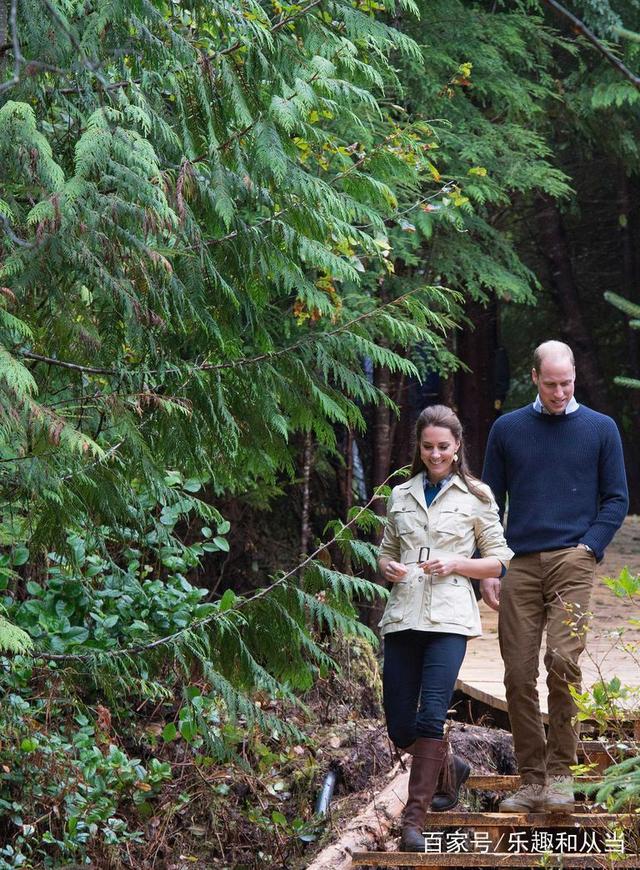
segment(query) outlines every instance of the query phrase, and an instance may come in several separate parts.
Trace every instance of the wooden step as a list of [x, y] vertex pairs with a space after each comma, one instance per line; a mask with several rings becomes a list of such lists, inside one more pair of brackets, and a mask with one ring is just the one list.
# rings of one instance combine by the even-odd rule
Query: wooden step
[[583, 754], [591, 752], [604, 751], [607, 749], [608, 744], [598, 740], [580, 740], [577, 748], [578, 754]]
[[617, 738], [604, 741], [600, 740], [580, 740], [577, 747], [577, 753], [579, 758], [587, 757], [592, 754], [608, 754], [613, 757], [623, 757], [632, 753], [634, 749], [628, 744], [635, 739], [630, 732], [623, 743]]
[[440, 813], [427, 813], [424, 829], [452, 827], [495, 827], [504, 828], [515, 827], [538, 828], [568, 828], [572, 827], [593, 828], [600, 828], [615, 824], [622, 826], [638, 823], [638, 814], [614, 814], [593, 812], [585, 813], [516, 813], [447, 811]]
[[611, 863], [606, 853], [570, 853], [551, 855], [540, 853], [523, 854], [509, 853], [476, 853], [448, 854], [358, 852], [352, 855], [352, 866], [387, 867], [486, 867], [490, 868], [513, 867], [540, 867], [543, 859], [546, 868], [600, 868], [606, 867], [621, 868], [640, 868], [640, 855], [633, 855], [618, 859]]
[[[482, 775], [474, 775], [472, 774], [464, 784], [464, 788], [491, 791], [514, 791], [522, 785], [520, 776], [516, 775], [500, 775], [496, 774]], [[581, 784], [599, 783], [603, 781], [603, 776], [585, 776], [574, 779], [574, 790], [579, 792]]]
[[[539, 867], [544, 856], [545, 867], [618, 868], [640, 868], [640, 855], [627, 855], [611, 864], [611, 853], [625, 851], [625, 829], [634, 830], [638, 823], [638, 815], [633, 813], [577, 812], [571, 814], [463, 812], [428, 813], [425, 822], [425, 851], [417, 853], [379, 852], [359, 852], [352, 855], [352, 866], [441, 867]], [[562, 852], [563, 846], [574, 850]]]

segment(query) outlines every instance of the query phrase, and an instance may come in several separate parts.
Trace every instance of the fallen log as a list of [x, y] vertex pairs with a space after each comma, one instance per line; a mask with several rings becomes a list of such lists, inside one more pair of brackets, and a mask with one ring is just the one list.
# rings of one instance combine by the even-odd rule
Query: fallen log
[[[389, 846], [393, 850], [390, 831], [394, 822], [401, 814], [406, 801], [409, 771], [410, 757], [404, 755], [404, 764], [400, 761], [387, 774], [388, 782], [373, 800], [368, 803], [363, 811], [346, 823], [338, 840], [321, 852], [305, 870], [351, 870], [351, 853], [367, 851], [389, 851]], [[452, 723], [449, 736], [453, 751], [469, 762], [475, 774], [498, 773], [502, 774], [515, 772], [515, 760], [513, 756], [512, 737], [508, 732], [476, 726]]]
[[379, 848], [390, 836], [389, 832], [394, 820], [399, 817], [405, 805], [409, 773], [408, 767], [403, 771], [401, 763], [397, 763], [388, 774], [390, 781], [373, 800], [368, 803], [364, 810], [349, 821], [338, 842], [326, 848], [307, 866], [307, 870], [351, 870], [351, 853]]

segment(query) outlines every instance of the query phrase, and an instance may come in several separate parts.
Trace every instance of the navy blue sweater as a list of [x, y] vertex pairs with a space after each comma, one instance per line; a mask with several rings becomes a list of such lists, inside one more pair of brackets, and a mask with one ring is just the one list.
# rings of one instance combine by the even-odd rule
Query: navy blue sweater
[[530, 405], [498, 418], [490, 431], [482, 478], [493, 490], [502, 515], [508, 495], [506, 535], [508, 544], [517, 555], [570, 547], [583, 543], [591, 547], [599, 560], [625, 517], [628, 507], [628, 495], [621, 442], [615, 421], [582, 405], [573, 413], [561, 415], [538, 414]]

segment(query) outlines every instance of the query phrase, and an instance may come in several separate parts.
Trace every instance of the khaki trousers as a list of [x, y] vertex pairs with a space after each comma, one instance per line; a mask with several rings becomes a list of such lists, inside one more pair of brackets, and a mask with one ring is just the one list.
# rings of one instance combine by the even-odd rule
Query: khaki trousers
[[[570, 775], [570, 765], [575, 764], [580, 725], [572, 723], [576, 707], [569, 690], [570, 684], [580, 689], [582, 675], [577, 661], [585, 646], [589, 602], [595, 574], [595, 557], [583, 548], [569, 548], [514, 557], [501, 586], [499, 617], [499, 642], [505, 665], [505, 688], [516, 756], [522, 781], [529, 783], [544, 783], [547, 775]], [[547, 648], [544, 660], [547, 671], [549, 726], [546, 741], [536, 685], [542, 636], [545, 625], [547, 629]]]

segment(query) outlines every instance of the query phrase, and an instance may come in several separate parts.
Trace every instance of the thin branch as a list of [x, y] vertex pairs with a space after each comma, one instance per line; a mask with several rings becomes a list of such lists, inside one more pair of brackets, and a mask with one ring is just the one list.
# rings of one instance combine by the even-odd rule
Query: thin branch
[[584, 36], [607, 60], [612, 65], [637, 88], [640, 89], [640, 77], [627, 68], [623, 62], [613, 54], [583, 22], [556, 0], [542, 0], [543, 3], [552, 9], [559, 15], [571, 23], [572, 27]]
[[[396, 222], [402, 217], [418, 208], [424, 204], [442, 196], [446, 196], [454, 187], [458, 181], [454, 178], [445, 183], [438, 191], [430, 195], [421, 197], [415, 202], [400, 211], [396, 212], [389, 218], [385, 219], [385, 223]], [[372, 223], [364, 225], [356, 225], [357, 230], [364, 230], [376, 226]]]
[[640, 42], [640, 33], [628, 29], [620, 26], [613, 26], [613, 32], [621, 38], [636, 42]]
[[[269, 29], [268, 33], [272, 34], [276, 32], [296, 18], [305, 14], [313, 8], [319, 5], [322, 0], [312, 0], [311, 3], [294, 13], [281, 20]], [[236, 51], [245, 44], [242, 40], [238, 40], [233, 44], [222, 51], [218, 52], [218, 56], [227, 55]]]
[[[107, 91], [122, 88], [126, 88], [136, 84], [140, 84], [141, 79], [134, 79], [130, 80], [122, 80], [108, 84], [106, 87], [102, 88]], [[60, 88], [58, 92], [62, 94], [71, 94], [80, 92], [80, 86], [78, 85], [75, 87]]]
[[[264, 226], [276, 220], [288, 210], [284, 208], [255, 224], [247, 225], [244, 229], [251, 231], [262, 228]], [[208, 246], [217, 245], [235, 238], [239, 235], [240, 230], [235, 230], [221, 237], [212, 239], [204, 243]], [[191, 247], [196, 247], [196, 244]]]
[[279, 22], [271, 29], [270, 33], [274, 33], [276, 32], [296, 18], [305, 14], [320, 3], [323, 0], [314, 0], [306, 6], [300, 9], [296, 12], [286, 17]]
[[12, 0], [11, 5], [10, 18], [10, 22], [14, 60], [14, 73], [12, 78], [0, 86], [0, 93], [17, 85], [20, 79], [20, 71], [23, 60], [18, 36], [17, 19], [17, 10], [18, 0]]
[[117, 375], [117, 371], [110, 369], [86, 366], [53, 358], [27, 351], [21, 350], [20, 355], [26, 358], [39, 362], [85, 373], [104, 375]]
[[35, 243], [29, 242], [17, 236], [12, 228], [9, 220], [4, 214], [0, 213], [0, 224], [5, 233], [14, 244], [24, 248], [32, 248], [36, 247]]
[[[88, 661], [100, 657], [111, 658], [145, 652], [172, 642], [187, 632], [198, 629], [216, 620], [220, 615], [219, 611], [206, 617], [195, 620], [188, 625], [171, 634], [145, 644], [111, 650], [100, 651], [78, 654], [50, 654], [46, 652], [35, 652], [33, 657], [47, 660], [64, 661]], [[382, 497], [378, 492], [399, 472], [393, 471], [375, 491], [371, 497], [338, 532], [327, 542], [321, 545], [312, 553], [293, 568], [268, 586], [256, 591], [253, 595], [241, 599], [231, 608], [223, 613], [228, 613], [232, 610], [237, 610], [252, 602], [262, 598], [274, 589], [280, 586], [314, 560], [322, 551], [327, 550], [338, 541], [339, 534], [356, 523], [359, 518], [370, 506], [373, 502]]]
[[201, 368], [205, 370], [217, 370], [255, 363], [267, 359], [272, 359], [293, 351], [317, 338], [331, 337], [350, 329], [356, 323], [373, 316], [387, 308], [403, 302], [408, 298], [416, 293], [421, 288], [417, 287], [398, 297], [356, 317], [339, 327], [333, 330], [305, 337], [296, 343], [278, 351], [269, 352], [250, 358], [246, 358], [231, 362], [215, 364], [203, 364]]
[[[334, 336], [349, 330], [357, 323], [370, 318], [389, 307], [400, 304], [420, 290], [419, 286], [408, 291], [404, 294], [369, 311], [363, 313], [334, 329], [326, 332], [313, 333], [304, 337], [295, 343], [276, 351], [269, 351], [253, 357], [246, 357], [223, 363], [210, 363], [204, 362], [194, 366], [191, 371], [215, 371], [224, 369], [235, 368], [277, 358], [292, 352], [306, 345], [325, 338]], [[34, 353], [29, 351], [19, 350], [20, 355], [31, 360], [84, 373], [115, 376], [122, 375], [122, 371], [112, 369], [93, 367], [75, 363]], [[183, 369], [173, 368], [167, 368], [161, 372], [166, 375], [182, 373]], [[161, 370], [155, 369], [142, 372], [146, 375], [159, 374]]]
[[41, 70], [47, 72], [53, 72], [62, 75], [71, 75], [73, 71], [68, 69], [61, 68], [57, 66], [44, 62], [30, 59], [28, 60], [23, 57], [22, 60], [26, 67], [25, 71], [27, 75], [31, 75], [37, 70]]

